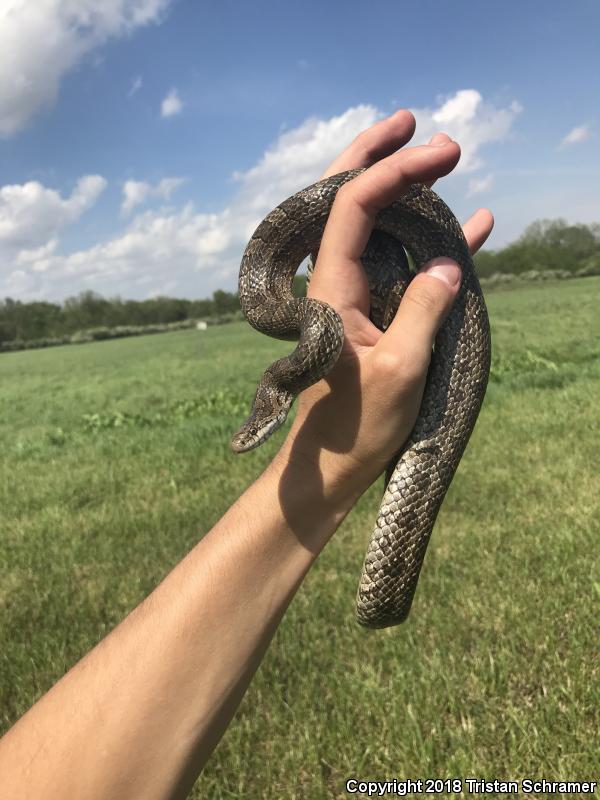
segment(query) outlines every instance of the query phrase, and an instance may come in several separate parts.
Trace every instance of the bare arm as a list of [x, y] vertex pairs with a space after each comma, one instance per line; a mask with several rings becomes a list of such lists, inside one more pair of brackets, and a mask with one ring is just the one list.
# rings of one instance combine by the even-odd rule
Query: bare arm
[[[5, 800], [132, 798], [185, 798], [232, 717], [289, 603], [310, 566], [362, 492], [373, 482], [413, 426], [420, 402], [433, 339], [457, 292], [451, 263], [413, 281], [389, 330], [383, 335], [368, 321], [368, 297], [359, 259], [377, 210], [417, 181], [431, 182], [453, 169], [461, 151], [443, 133], [436, 136], [445, 146], [423, 146], [396, 151], [410, 139], [414, 128], [412, 114], [400, 112], [365, 131], [334, 163], [328, 173], [359, 166], [371, 167], [339, 192], [323, 240], [310, 293], [333, 304], [344, 319], [346, 340], [341, 358], [329, 377], [302, 394], [296, 420], [280, 452], [269, 467], [146, 600], [42, 697], [0, 741], [0, 772]], [[492, 228], [492, 215], [481, 209], [464, 228], [472, 250], [479, 248]]]

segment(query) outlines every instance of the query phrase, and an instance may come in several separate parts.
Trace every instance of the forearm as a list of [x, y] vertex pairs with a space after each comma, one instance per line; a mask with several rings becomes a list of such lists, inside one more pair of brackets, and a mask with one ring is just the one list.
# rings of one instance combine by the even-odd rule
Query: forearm
[[309, 469], [292, 466], [282, 454], [242, 496], [203, 540], [180, 562], [151, 595], [41, 699], [0, 742], [0, 770], [5, 800], [33, 798], [156, 798], [186, 797], [199, 771], [230, 720], [261, 659], [282, 616], [309, 567], [351, 506], [332, 496], [322, 478], [305, 480]]

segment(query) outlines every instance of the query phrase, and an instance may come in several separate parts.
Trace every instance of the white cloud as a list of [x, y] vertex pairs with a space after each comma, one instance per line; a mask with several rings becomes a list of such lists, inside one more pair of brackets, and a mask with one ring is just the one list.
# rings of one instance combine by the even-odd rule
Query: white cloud
[[487, 192], [492, 188], [494, 181], [493, 174], [490, 173], [482, 178], [473, 178], [469, 180], [467, 193], [467, 197], [470, 197], [476, 194]]
[[[121, 234], [110, 240], [68, 255], [59, 254], [55, 245], [40, 253], [36, 261], [31, 252], [17, 265], [35, 277], [34, 285], [24, 291], [27, 296], [62, 298], [86, 288], [92, 288], [108, 296], [116, 294], [127, 297], [138, 297], [162, 291], [168, 283], [173, 294], [204, 296], [215, 288], [233, 285], [245, 244], [257, 225], [267, 212], [289, 195], [314, 181], [334, 158], [362, 131], [385, 115], [373, 105], [359, 105], [328, 119], [309, 118], [295, 129], [283, 131], [253, 167], [233, 173], [238, 188], [228, 207], [216, 213], [198, 213], [189, 202], [183, 209], [147, 211], [136, 216]], [[460, 142], [468, 173], [483, 164], [482, 148], [489, 143], [507, 137], [520, 108], [515, 102], [503, 110], [484, 103], [479, 93], [469, 90], [440, 101], [439, 107], [415, 109], [418, 125], [413, 144], [425, 141], [437, 130], [443, 129]], [[168, 178], [156, 185], [131, 181], [124, 185], [123, 210], [128, 212], [152, 196], [168, 198], [181, 179]], [[475, 179], [470, 189], [483, 191], [491, 176]], [[0, 298], [4, 291], [0, 275]]]
[[143, 80], [141, 76], [137, 76], [136, 78], [132, 80], [130, 88], [128, 93], [128, 97], [131, 97], [138, 92], [141, 88], [143, 84]]
[[461, 159], [453, 174], [474, 171], [485, 164], [480, 149], [491, 142], [503, 140], [507, 137], [518, 114], [523, 110], [520, 104], [514, 100], [507, 108], [497, 108], [491, 104], [484, 102], [480, 93], [473, 89], [457, 91], [452, 97], [440, 98], [441, 105], [436, 110], [428, 107], [412, 109], [417, 122], [417, 136], [415, 143], [425, 142], [437, 131], [442, 130], [461, 145]]
[[15, 251], [21, 249], [29, 250], [47, 245], [61, 228], [76, 221], [83, 213], [93, 205], [106, 186], [106, 180], [97, 174], [81, 177], [69, 198], [63, 199], [59, 193], [36, 181], [31, 181], [21, 185], [6, 185], [0, 189], [0, 246], [3, 252]]
[[124, 216], [130, 214], [133, 209], [144, 202], [151, 197], [159, 197], [166, 200], [170, 199], [171, 195], [181, 184], [185, 182], [185, 178], [174, 177], [162, 179], [157, 185], [153, 186], [146, 182], [130, 180], [125, 183], [123, 187], [123, 201], [121, 207], [121, 212]]
[[150, 183], [132, 180], [128, 180], [123, 187], [123, 201], [121, 207], [121, 213], [125, 215], [130, 213], [135, 207], [143, 203], [146, 199], [151, 189]]
[[283, 132], [276, 141], [264, 154], [255, 166], [244, 172], [233, 172], [233, 178], [241, 184], [239, 193], [234, 202], [238, 207], [253, 210], [257, 224], [263, 214], [294, 192], [311, 183], [322, 173], [330, 162], [363, 130], [369, 127], [383, 116], [373, 105], [360, 105], [349, 109], [341, 115], [322, 120], [313, 117], [306, 120], [298, 128]]
[[69, 0], [3, 0], [0, 9], [0, 136], [11, 136], [26, 126], [35, 113], [54, 105], [62, 77], [86, 55], [110, 39], [130, 34], [139, 27], [160, 21], [171, 0]]
[[562, 150], [562, 148], [582, 143], [589, 140], [591, 136], [591, 130], [589, 125], [584, 125], [574, 128], [565, 136], [559, 146]]
[[86, 250], [78, 251], [67, 256], [55, 254], [52, 248], [35, 261], [29, 253], [27, 276], [33, 279], [26, 287], [24, 277], [9, 275], [0, 289], [0, 297], [14, 290], [15, 281], [19, 280], [26, 296], [43, 296], [61, 299], [87, 288], [93, 288], [107, 294], [139, 295], [139, 287], [144, 287], [145, 294], [156, 293], [168, 278], [173, 291], [181, 290], [182, 281], [198, 270], [219, 263], [214, 258], [229, 246], [230, 226], [227, 211], [217, 214], [198, 214], [188, 205], [176, 214], [164, 215], [148, 211], [137, 216], [122, 235]]
[[183, 104], [178, 94], [179, 93], [174, 87], [163, 100], [161, 104], [161, 116], [164, 118], [172, 116], [181, 113], [183, 108]]
[[49, 257], [53, 255], [59, 243], [57, 238], [51, 239], [45, 244], [37, 248], [31, 249], [24, 249], [20, 251], [17, 257], [17, 261], [19, 265], [27, 265], [29, 264], [38, 265], [43, 262]]
[[27, 296], [35, 288], [36, 284], [35, 278], [30, 274], [21, 269], [10, 272], [4, 283], [3, 292], [5, 297], [15, 296], [20, 297]]

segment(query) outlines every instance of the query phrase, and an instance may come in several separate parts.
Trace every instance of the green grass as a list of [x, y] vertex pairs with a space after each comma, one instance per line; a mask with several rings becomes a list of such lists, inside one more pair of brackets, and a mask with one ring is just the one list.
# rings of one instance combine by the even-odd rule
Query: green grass
[[[342, 798], [347, 776], [375, 779], [441, 777], [598, 779], [597, 736], [600, 725], [600, 665], [598, 656], [600, 589], [598, 554], [599, 513], [600, 277], [493, 293], [489, 298], [494, 347], [493, 375], [480, 419], [438, 520], [409, 622], [395, 629], [373, 632], [360, 629], [353, 620], [355, 587], [382, 488], [377, 484], [365, 495], [320, 558], [295, 599], [239, 711], [192, 796], [218, 798]], [[0, 356], [1, 535], [0, 540], [0, 713], [5, 730], [76, 661], [138, 604], [209, 528], [268, 462], [284, 433], [242, 458], [229, 454], [228, 439], [246, 412], [261, 370], [290, 346], [253, 333], [242, 323], [222, 327]]]

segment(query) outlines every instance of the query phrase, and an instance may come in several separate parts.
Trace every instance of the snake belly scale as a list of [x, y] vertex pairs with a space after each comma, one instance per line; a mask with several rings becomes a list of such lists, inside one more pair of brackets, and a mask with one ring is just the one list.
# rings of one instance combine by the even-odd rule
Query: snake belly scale
[[[460, 224], [445, 203], [428, 187], [415, 183], [407, 193], [377, 215], [373, 232], [362, 258], [369, 282], [372, 320], [382, 331], [388, 326], [412, 277], [404, 248], [410, 253], [416, 270], [431, 259], [442, 255], [454, 259], [462, 269], [461, 287], [450, 312], [436, 338], [419, 414], [412, 432], [386, 470], [386, 487], [364, 562], [357, 595], [357, 620], [366, 627], [379, 628], [399, 624], [408, 616], [430, 536], [441, 505], [477, 419], [488, 382], [491, 349], [489, 321], [483, 296]], [[284, 201], [263, 220], [249, 241], [242, 259], [239, 278], [239, 296], [243, 313], [254, 328], [275, 338], [299, 340], [293, 353], [277, 361], [265, 371], [258, 386], [250, 416], [232, 440], [232, 449], [239, 453], [258, 446], [283, 423], [296, 395], [326, 375], [336, 362], [343, 343], [343, 325], [340, 316], [326, 303], [310, 298], [292, 296], [292, 280], [302, 260], [317, 251], [337, 190], [364, 170], [350, 170], [315, 183]]]

